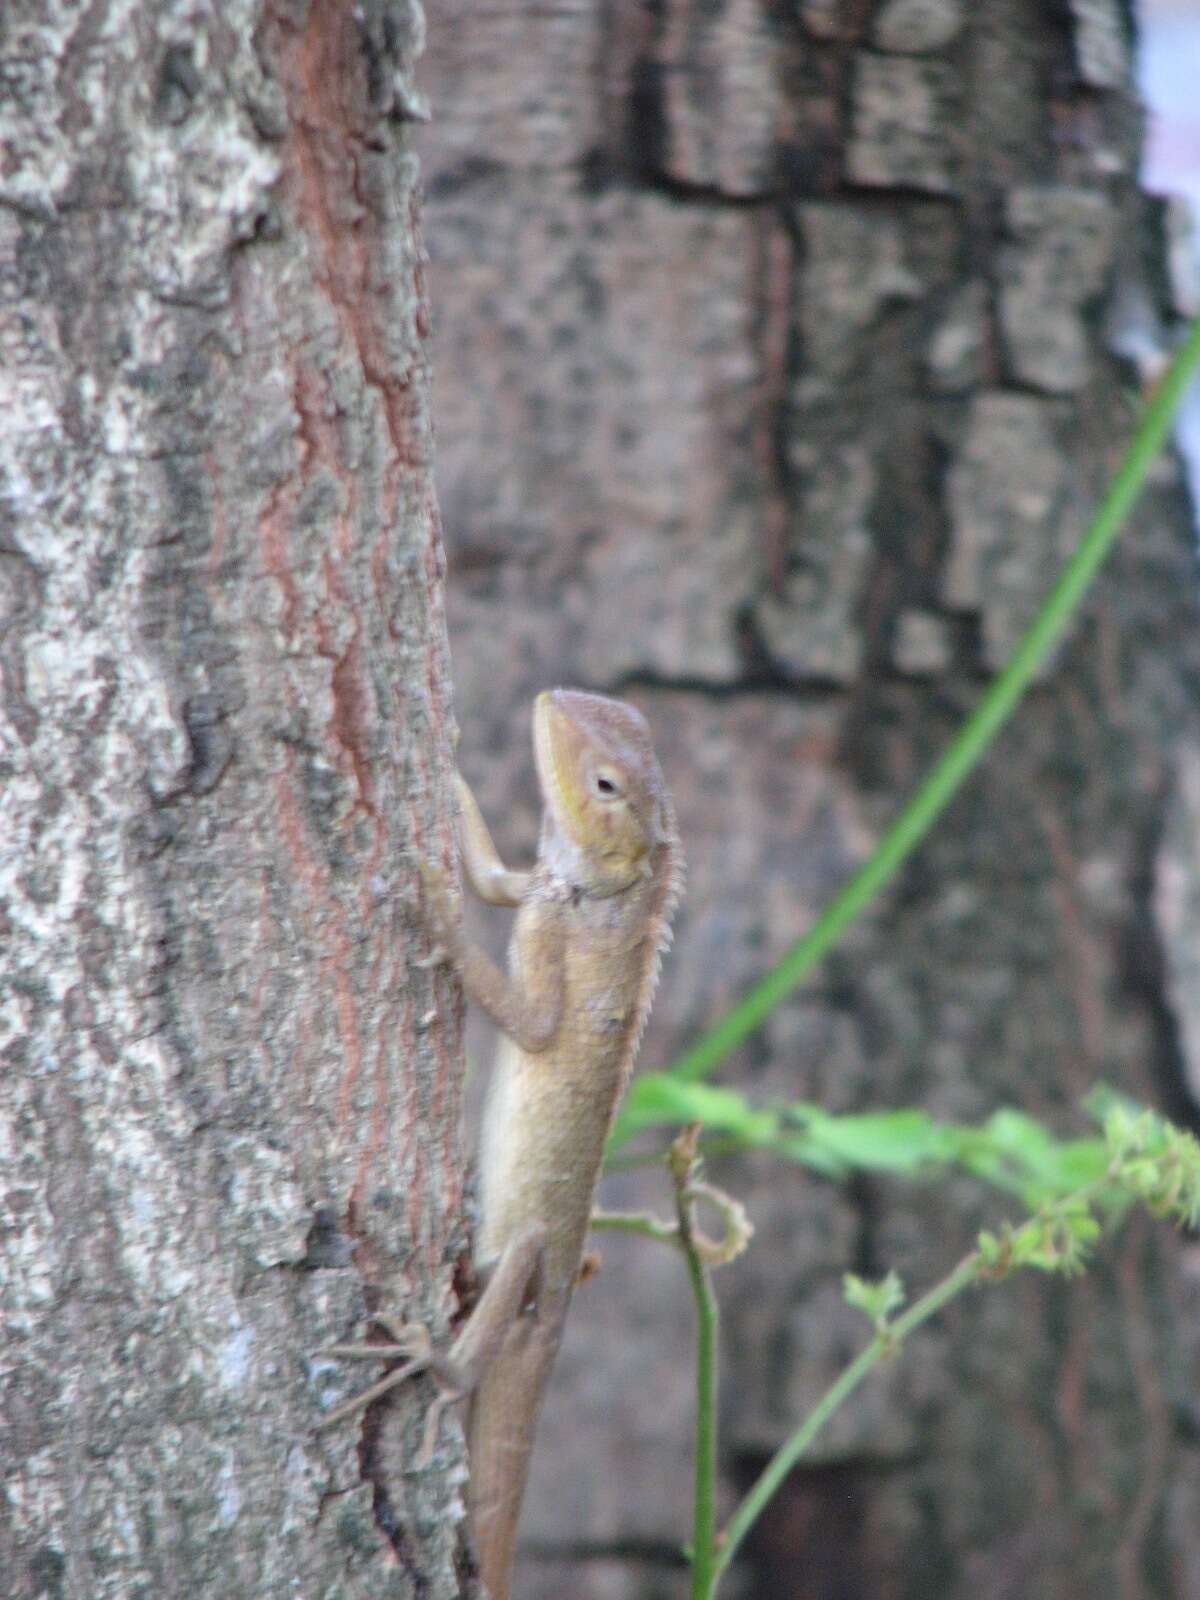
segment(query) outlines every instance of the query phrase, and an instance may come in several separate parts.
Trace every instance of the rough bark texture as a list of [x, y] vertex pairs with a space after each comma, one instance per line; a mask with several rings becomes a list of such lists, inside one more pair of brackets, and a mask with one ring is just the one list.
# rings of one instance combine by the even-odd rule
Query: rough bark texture
[[[643, 1059], [659, 1062], [712, 1018], [800, 932], [870, 845], [1008, 651], [1099, 492], [1129, 427], [1131, 389], [1173, 306], [1157, 207], [1136, 192], [1139, 117], [1131, 96], [1129, 18], [1113, 0], [880, 1], [572, 0], [548, 8], [447, 3], [433, 10], [424, 82], [435, 120], [422, 134], [436, 331], [438, 440], [464, 765], [512, 857], [530, 854], [535, 820], [523, 712], [533, 690], [558, 681], [632, 695], [650, 716], [677, 799], [691, 887]], [[756, 1094], [815, 1097], [834, 1109], [913, 1103], [965, 1120], [1014, 1101], [1073, 1130], [1078, 1095], [1100, 1077], [1189, 1118], [1200, 1075], [1194, 972], [1199, 637], [1188, 513], [1174, 466], [1164, 463], [1073, 638], [901, 884], [727, 1071]], [[1196, 1247], [1135, 1224], [1080, 1287], [1028, 1279], [962, 1303], [841, 1416], [746, 1550], [744, 1591], [759, 1596], [1185, 1596], [1200, 1582]], [[669, 1552], [686, 1533], [690, 1316], [680, 1273], [647, 1246], [605, 1243], [606, 1271], [578, 1295], [527, 1501], [525, 1596], [680, 1594]], [[839, 1272], [897, 1267], [915, 1288], [941, 1274], [1000, 1204], [964, 1179], [918, 1194], [889, 1184], [836, 1189], [764, 1161], [718, 1172], [746, 1197], [759, 1230], [750, 1258], [724, 1274], [726, 1486], [742, 1485], [861, 1337], [840, 1299]]]
[[311, 1355], [382, 1298], [445, 1331], [461, 1234], [457, 1012], [449, 979], [413, 964], [429, 951], [412, 899], [414, 857], [449, 851], [444, 762], [450, 733], [414, 160], [404, 126], [422, 23], [414, 3], [224, 0], [220, 6], [104, 0], [54, 5], [0, 8], [0, 1314], [2, 1322], [0, 1589], [24, 1597], [447, 1597], [463, 1593], [461, 1434], [447, 1421], [433, 1462], [413, 1471], [429, 1386], [415, 1385], [384, 1418], [314, 1435], [319, 1412], [364, 1377]]

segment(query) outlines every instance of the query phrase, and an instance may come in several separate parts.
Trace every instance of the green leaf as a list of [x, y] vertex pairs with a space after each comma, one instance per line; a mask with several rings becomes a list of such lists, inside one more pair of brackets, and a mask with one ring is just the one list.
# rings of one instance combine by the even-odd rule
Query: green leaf
[[871, 1282], [851, 1273], [843, 1274], [843, 1296], [850, 1306], [863, 1312], [872, 1323], [877, 1332], [885, 1332], [889, 1317], [904, 1305], [906, 1296], [902, 1281], [896, 1271], [892, 1270], [882, 1280]]
[[1153, 1112], [1118, 1103], [1111, 1106], [1104, 1121], [1105, 1140], [1113, 1165], [1115, 1179], [1157, 1216], [1169, 1218], [1184, 1226], [1194, 1227], [1200, 1217], [1200, 1144], [1193, 1135]]
[[776, 1136], [779, 1120], [775, 1112], [755, 1110], [741, 1094], [729, 1088], [682, 1081], [664, 1074], [647, 1074], [638, 1079], [614, 1130], [611, 1142], [612, 1149], [643, 1129], [658, 1126], [684, 1126], [692, 1122], [701, 1122], [707, 1130], [732, 1134], [749, 1145], [768, 1143]]
[[993, 1114], [982, 1130], [984, 1138], [971, 1142], [961, 1154], [961, 1165], [993, 1184], [1016, 1193], [1030, 1209], [1100, 1178], [1108, 1165], [1108, 1156], [1103, 1139], [1057, 1140], [1044, 1125], [1021, 1111], [1004, 1109]]
[[914, 1109], [832, 1116], [810, 1106], [788, 1109], [788, 1120], [799, 1120], [802, 1130], [801, 1139], [779, 1140], [790, 1145], [788, 1152], [801, 1159], [818, 1161], [847, 1170], [869, 1170], [914, 1176], [933, 1163], [945, 1161], [950, 1148], [944, 1132], [925, 1112]]

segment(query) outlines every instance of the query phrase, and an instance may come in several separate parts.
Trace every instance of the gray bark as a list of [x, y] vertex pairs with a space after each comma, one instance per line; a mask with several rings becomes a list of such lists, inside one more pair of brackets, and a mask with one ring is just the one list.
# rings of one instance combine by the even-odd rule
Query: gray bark
[[417, 1382], [382, 1416], [315, 1435], [319, 1414], [365, 1377], [312, 1354], [382, 1301], [445, 1332], [462, 1247], [458, 1008], [449, 978], [414, 964], [428, 952], [412, 889], [417, 855], [449, 857], [446, 762], [450, 733], [415, 165], [406, 130], [422, 24], [414, 0], [360, 5], [244, 0], [209, 7], [84, 2], [0, 9], [0, 1171], [2, 1589], [18, 1597], [451, 1596], [463, 1592], [461, 1434], [449, 1418], [430, 1464], [413, 1469], [430, 1386]]
[[[866, 852], [1009, 649], [1106, 481], [1173, 306], [1159, 208], [1139, 194], [1128, 16], [1111, 0], [1075, 4], [723, 0], [480, 8], [462, 2], [433, 12], [425, 74], [435, 118], [422, 137], [437, 336], [439, 461], [465, 766], [510, 856], [529, 854], [536, 824], [522, 709], [536, 689], [557, 681], [632, 695], [650, 715], [678, 803], [690, 889], [642, 1059], [657, 1065], [698, 1032], [801, 931]], [[1186, 1118], [1195, 1116], [1195, 781], [1199, 642], [1189, 515], [1174, 462], [1164, 462], [1072, 638], [901, 884], [725, 1072], [757, 1095], [814, 1098], [836, 1110], [915, 1103], [965, 1121], [1012, 1102], [1080, 1132], [1079, 1094], [1101, 1077]], [[1200, 1564], [1195, 1251], [1160, 1229], [1131, 1226], [1081, 1287], [1029, 1280], [975, 1296], [948, 1315], [848, 1409], [780, 1498], [741, 1566], [747, 1594], [1131, 1597], [1194, 1593]], [[648, 1246], [604, 1241], [605, 1271], [580, 1292], [542, 1430], [526, 1514], [523, 1595], [644, 1596], [683, 1592], [669, 1557], [687, 1532], [690, 1316], [683, 1282]], [[759, 1232], [748, 1259], [723, 1274], [725, 1491], [748, 1478], [856, 1346], [859, 1322], [840, 1305], [839, 1273], [897, 1267], [916, 1290], [938, 1277], [1003, 1205], [964, 1179], [921, 1192], [889, 1184], [834, 1188], [762, 1160], [716, 1171], [748, 1203]], [[616, 1184], [610, 1201], [663, 1199], [653, 1178]]]

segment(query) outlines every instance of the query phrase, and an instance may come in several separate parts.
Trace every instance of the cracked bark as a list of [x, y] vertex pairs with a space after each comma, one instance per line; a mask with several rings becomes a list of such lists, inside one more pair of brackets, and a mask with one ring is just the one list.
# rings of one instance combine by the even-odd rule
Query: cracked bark
[[450, 730], [416, 171], [406, 126], [422, 23], [414, 5], [235, 1], [211, 8], [82, 3], [6, 10], [0, 37], [0, 848], [0, 1299], [3, 1317], [0, 1554], [6, 1592], [23, 1597], [458, 1596], [472, 1588], [461, 1525], [462, 1438], [449, 1419], [430, 1468], [411, 1470], [430, 1394], [416, 1383], [384, 1414], [316, 1436], [318, 1416], [363, 1377], [312, 1355], [382, 1301], [445, 1331], [462, 1249], [458, 1005], [446, 975], [416, 966], [429, 945], [415, 911], [413, 860], [450, 851], [445, 777]]

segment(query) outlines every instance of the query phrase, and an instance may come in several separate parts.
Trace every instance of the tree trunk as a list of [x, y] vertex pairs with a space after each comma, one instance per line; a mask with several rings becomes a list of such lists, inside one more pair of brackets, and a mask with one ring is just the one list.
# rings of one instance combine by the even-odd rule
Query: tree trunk
[[[665, 755], [690, 865], [689, 896], [642, 1059], [658, 1065], [713, 1018], [802, 930], [867, 851], [1012, 646], [1113, 468], [1173, 304], [1159, 208], [1140, 195], [1128, 15], [1116, 2], [854, 0], [616, 0], [481, 9], [463, 0], [433, 10], [426, 73], [435, 119], [421, 137], [437, 316], [439, 471], [451, 562], [449, 601], [468, 773], [512, 856], [532, 849], [535, 822], [522, 708], [555, 681], [633, 695], [648, 713]], [[1174, 464], [1163, 465], [1073, 637], [902, 882], [725, 1072], [761, 1098], [816, 1098], [833, 1110], [915, 1103], [964, 1121], [1013, 1102], [1080, 1132], [1079, 1095], [1100, 1078], [1190, 1118], [1200, 1077], [1200, 1012], [1187, 980], [1195, 927], [1199, 637], [1188, 511]], [[778, 1501], [745, 1558], [746, 1592], [761, 1596], [1184, 1596], [1200, 1584], [1195, 1248], [1134, 1224], [1081, 1286], [1029, 1279], [977, 1294], [922, 1337], [846, 1411]], [[605, 1271], [580, 1292], [544, 1426], [526, 1513], [525, 1596], [682, 1593], [669, 1564], [687, 1530], [690, 1313], [680, 1275], [642, 1243], [605, 1241]], [[918, 1191], [887, 1183], [837, 1189], [763, 1160], [717, 1171], [748, 1202], [759, 1231], [748, 1259], [723, 1274], [725, 1487], [743, 1485], [862, 1336], [838, 1289], [840, 1271], [898, 1269], [917, 1292], [1007, 1208], [965, 1179]], [[624, 1179], [612, 1198], [649, 1200], [657, 1182]]]
[[0, 1524], [4, 1592], [25, 1597], [454, 1596], [464, 1592], [461, 1433], [447, 1420], [431, 1462], [413, 1470], [431, 1386], [414, 1382], [383, 1415], [314, 1433], [322, 1409], [374, 1376], [313, 1355], [380, 1302], [446, 1331], [453, 1266], [463, 1252], [458, 1002], [446, 973], [415, 965], [429, 951], [413, 893], [418, 856], [449, 858], [449, 711], [416, 181], [405, 123], [416, 106], [410, 74], [422, 27], [415, 0], [234, 0], [212, 7], [81, 3], [5, 7], [0, 18], [0, 997], [4, 1516]]

